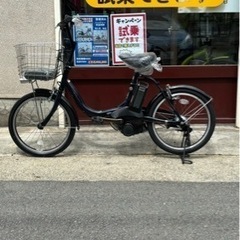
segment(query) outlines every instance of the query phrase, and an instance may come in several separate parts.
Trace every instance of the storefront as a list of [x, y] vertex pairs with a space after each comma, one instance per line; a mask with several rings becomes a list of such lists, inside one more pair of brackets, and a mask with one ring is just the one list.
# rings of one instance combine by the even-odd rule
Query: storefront
[[[72, 15], [79, 14], [86, 17], [91, 16], [108, 16], [107, 37], [100, 30], [98, 38], [102, 33], [102, 40], [108, 38], [109, 44], [105, 45], [107, 49], [108, 57], [108, 61], [93, 61], [83, 64], [77, 63], [75, 58], [75, 65], [71, 71], [70, 78], [77, 87], [88, 105], [97, 109], [104, 109], [119, 104], [125, 97], [127, 91], [129, 80], [132, 75], [132, 71], [125, 66], [119, 65], [115, 60], [114, 55], [115, 49], [112, 43], [114, 39], [113, 29], [110, 25], [110, 21], [112, 21], [111, 14], [123, 14], [123, 16], [133, 15], [137, 13], [145, 16], [145, 20], [146, 31], [144, 49], [146, 51], [152, 51], [162, 58], [163, 69], [162, 73], [156, 72], [152, 75], [164, 85], [167, 84], [173, 85], [182, 84], [187, 84], [195, 86], [205, 91], [214, 98], [214, 104], [218, 123], [234, 123], [236, 119], [237, 82], [239, 35], [239, 9], [238, 2], [234, 0], [222, 0], [220, 6], [208, 8], [165, 8], [161, 7], [157, 8], [93, 8], [84, 0], [61, 0], [60, 8], [62, 17], [66, 14]], [[126, 49], [133, 42], [131, 33], [126, 30], [121, 40]], [[88, 51], [92, 52], [91, 44], [88, 46], [85, 41], [84, 45], [79, 44], [82, 53], [86, 55]], [[115, 4], [124, 1], [117, 1], [99, 0], [98, 3], [110, 3]], [[89, 25], [84, 32], [76, 33], [82, 35], [92, 34]], [[150, 89], [149, 95], [155, 89]], [[159, 0], [158, 3], [168, 2]]]

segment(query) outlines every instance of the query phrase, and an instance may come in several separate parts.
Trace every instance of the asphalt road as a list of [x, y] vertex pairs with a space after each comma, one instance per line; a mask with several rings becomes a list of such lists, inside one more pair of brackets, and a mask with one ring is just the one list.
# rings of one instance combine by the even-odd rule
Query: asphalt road
[[131, 181], [111, 182], [16, 182], [0, 182], [1, 195], [0, 200], [0, 233], [1, 239], [8, 240], [38, 240], [83, 239], [90, 240], [133, 239], [144, 240], [148, 239], [171, 240], [238, 240], [238, 193], [238, 183], [188, 183], [166, 182], [137, 182]]

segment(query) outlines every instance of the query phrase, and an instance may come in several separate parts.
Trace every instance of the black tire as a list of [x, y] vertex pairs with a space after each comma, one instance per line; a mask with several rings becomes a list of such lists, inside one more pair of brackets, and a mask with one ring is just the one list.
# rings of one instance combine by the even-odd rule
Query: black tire
[[166, 121], [167, 122], [160, 123], [155, 121], [155, 122], [148, 123], [148, 130], [151, 137], [154, 142], [162, 149], [166, 151], [171, 153], [180, 155], [184, 153], [191, 153], [198, 150], [204, 146], [209, 140], [214, 132], [215, 124], [215, 114], [213, 108], [212, 102], [209, 102], [208, 98], [199, 92], [192, 89], [186, 88], [177, 88], [171, 90], [172, 95], [174, 99], [174, 105], [176, 109], [183, 118], [186, 119], [192, 130], [190, 134], [190, 140], [191, 141], [187, 140], [187, 146], [184, 147], [183, 142], [183, 136], [184, 132], [181, 130], [180, 126], [172, 126], [167, 124], [168, 120], [176, 120], [176, 117], [170, 108], [168, 103], [166, 103], [166, 99], [161, 94], [157, 99], [152, 105], [149, 110], [148, 115], [151, 117], [158, 118]]
[[63, 100], [61, 100], [59, 107], [43, 130], [40, 130], [37, 126], [40, 120], [41, 122], [49, 112], [54, 102], [54, 100], [50, 97], [52, 93], [45, 91], [39, 91], [41, 92], [31, 93], [26, 95], [17, 101], [10, 112], [8, 125], [10, 134], [13, 140], [19, 148], [28, 154], [40, 157], [47, 157], [56, 155], [66, 149], [72, 141], [74, 137], [76, 129], [75, 124], [75, 117], [68, 104]]

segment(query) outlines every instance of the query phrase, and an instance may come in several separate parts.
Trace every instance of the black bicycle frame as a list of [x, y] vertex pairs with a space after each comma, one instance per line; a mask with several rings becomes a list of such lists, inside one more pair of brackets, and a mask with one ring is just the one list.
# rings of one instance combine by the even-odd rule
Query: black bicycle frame
[[[122, 107], [129, 106], [132, 99], [135, 91], [135, 87], [139, 84], [139, 78], [141, 75], [137, 72], [135, 72], [131, 81], [129, 91], [125, 100], [118, 106], [114, 108], [103, 110], [95, 110], [85, 104], [81, 96], [74, 86], [68, 78], [69, 73], [71, 69], [70, 63], [73, 55], [76, 43], [74, 42], [70, 31], [71, 17], [67, 17], [65, 20], [58, 25], [61, 30], [66, 30], [67, 35], [69, 39], [71, 46], [70, 55], [65, 64], [61, 82], [58, 90], [53, 93], [54, 97], [54, 102], [53, 106], [51, 110], [47, 116], [42, 122], [38, 124], [38, 128], [42, 130], [44, 126], [46, 126], [49, 121], [59, 105], [63, 94], [66, 89], [70, 95], [74, 100], [79, 108], [84, 112], [85, 112], [87, 116], [92, 117], [106, 117], [109, 119], [113, 119], [111, 115], [114, 111]], [[171, 103], [171, 98], [169, 99], [167, 91], [160, 88], [159, 84], [156, 80], [149, 76], [144, 76], [144, 79], [151, 81], [156, 85], [160, 92], [162, 92], [165, 98], [166, 98], [174, 113], [181, 119], [177, 111], [175, 111], [174, 107]], [[159, 119], [155, 118], [141, 116], [147, 121], [152, 121], [164, 123], [164, 120]], [[139, 119], [141, 115], [140, 113]]]
[[46, 117], [38, 126], [41, 130], [44, 126], [46, 126], [48, 122], [49, 121], [59, 105], [62, 96], [65, 90], [67, 90], [70, 95], [81, 110], [86, 113], [87, 116], [92, 117], [107, 117], [111, 120], [111, 113], [120, 108], [126, 106], [128, 106], [132, 98], [134, 90], [134, 85], [135, 87], [138, 83], [138, 79], [140, 75], [139, 73], [135, 73], [131, 82], [130, 85], [131, 86], [126, 98], [121, 104], [114, 108], [103, 110], [97, 110], [93, 109], [87, 105], [85, 103], [83, 99], [73, 84], [68, 78], [68, 77], [71, 67], [67, 66], [69, 67], [65, 67], [60, 85], [58, 90], [52, 93], [55, 95], [54, 103], [52, 108], [48, 115]]
[[[74, 85], [70, 80], [66, 79], [62, 79], [62, 83], [60, 87], [67, 90], [70, 95], [74, 100], [77, 105], [82, 111], [86, 113], [87, 116], [92, 117], [96, 116], [103, 117], [110, 117], [111, 113], [121, 106], [127, 106], [130, 100], [131, 96], [130, 95], [132, 94], [129, 94], [125, 101], [119, 106], [118, 107], [104, 110], [96, 110], [86, 105], [83, 99], [77, 90]], [[61, 92], [60, 93], [61, 95]]]

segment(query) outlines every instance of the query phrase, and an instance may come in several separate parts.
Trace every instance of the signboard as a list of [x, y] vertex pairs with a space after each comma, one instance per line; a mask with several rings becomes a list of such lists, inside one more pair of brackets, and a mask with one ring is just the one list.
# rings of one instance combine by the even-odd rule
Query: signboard
[[[91, 6], [95, 8], [159, 8], [164, 7], [162, 8], [171, 7], [177, 7], [175, 8], [184, 7], [216, 7], [222, 4], [224, 0], [86, 0], [87, 3]], [[234, 0], [237, 1], [239, 0]]]
[[200, 7], [196, 8], [189, 8], [183, 7], [185, 8], [179, 8], [178, 11], [180, 13], [205, 13], [209, 12], [214, 13], [230, 13], [239, 12], [239, 0], [224, 0], [222, 4], [219, 6], [215, 8]]
[[146, 42], [146, 13], [133, 13], [129, 14], [110, 14], [111, 22], [111, 32], [112, 40], [111, 38], [112, 46], [112, 61], [113, 65], [119, 65], [124, 63], [120, 60], [118, 56], [123, 52], [134, 53], [141, 53], [145, 52], [147, 47]]
[[85, 16], [79, 16], [82, 20], [82, 25], [75, 24], [73, 29], [74, 31], [74, 39], [76, 42], [76, 48], [74, 54], [74, 65], [87, 67], [90, 66], [109, 66], [109, 36], [108, 32], [109, 32], [108, 16], [97, 15], [95, 16], [83, 15]]

